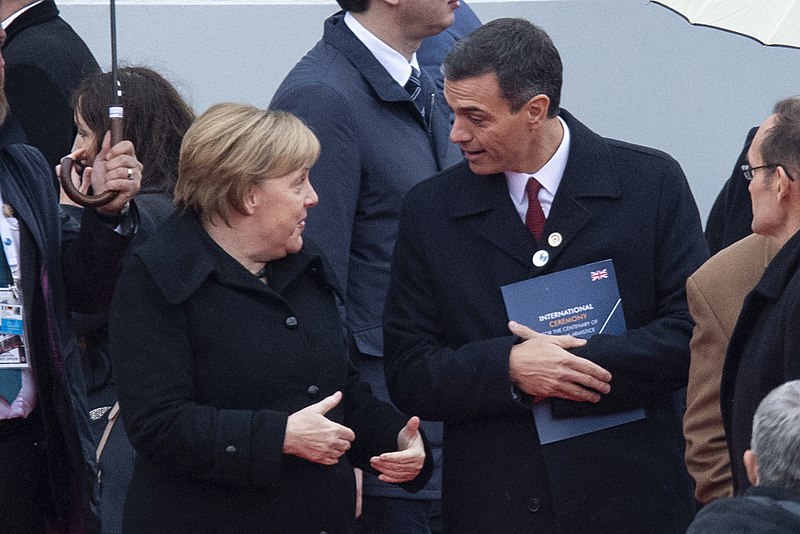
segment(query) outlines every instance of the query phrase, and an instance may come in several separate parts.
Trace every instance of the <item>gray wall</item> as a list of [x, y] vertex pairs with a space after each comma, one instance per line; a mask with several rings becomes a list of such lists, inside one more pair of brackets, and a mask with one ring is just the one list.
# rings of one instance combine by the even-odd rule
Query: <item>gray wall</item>
[[[566, 69], [562, 105], [602, 135], [656, 147], [673, 155], [682, 165], [690, 181], [704, 220], [722, 183], [728, 177], [748, 129], [767, 117], [776, 99], [800, 93], [800, 50], [763, 46], [749, 39], [710, 28], [692, 26], [673, 12], [644, 0], [568, 0], [499, 2], [475, 0], [470, 4], [483, 21], [508, 16], [524, 17], [546, 28], [559, 49]], [[242, 101], [265, 107], [283, 76], [320, 37], [323, 19], [338, 9], [334, 3], [298, 4], [289, 0], [285, 3], [223, 4], [117, 4], [119, 60], [156, 67], [176, 83], [199, 113], [218, 100]], [[110, 64], [107, 6], [58, 0], [64, 18], [83, 36], [104, 68]]]

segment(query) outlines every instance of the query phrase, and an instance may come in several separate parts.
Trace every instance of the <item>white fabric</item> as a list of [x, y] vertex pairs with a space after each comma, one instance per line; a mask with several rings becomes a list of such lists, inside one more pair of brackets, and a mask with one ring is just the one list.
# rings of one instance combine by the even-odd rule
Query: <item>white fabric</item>
[[37, 5], [42, 3], [45, 0], [40, 0], [28, 5], [21, 9], [16, 12], [3, 21], [2, 22], [2, 29], [6, 29], [15, 19], [28, 10]]
[[399, 85], [405, 86], [412, 72], [412, 66], [420, 72], [420, 68], [417, 60], [416, 53], [413, 54], [410, 62], [401, 54], [374, 35], [367, 29], [348, 11], [344, 18], [344, 22], [355, 35], [369, 50], [378, 61]]
[[800, 47], [800, 3], [796, 0], [653, 0], [682, 15], [691, 23], [719, 28], [752, 37], [764, 44]]

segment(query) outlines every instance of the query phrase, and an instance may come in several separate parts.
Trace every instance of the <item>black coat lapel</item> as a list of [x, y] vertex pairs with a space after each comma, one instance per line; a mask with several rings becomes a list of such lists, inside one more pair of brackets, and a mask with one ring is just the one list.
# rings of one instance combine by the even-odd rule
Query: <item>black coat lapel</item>
[[[561, 115], [570, 129], [570, 149], [566, 168], [547, 219], [540, 248], [548, 251], [550, 258], [548, 264], [536, 270], [541, 272], [546, 270], [569, 248], [572, 241], [589, 224], [596, 215], [592, 211], [592, 199], [599, 198], [621, 199], [621, 190], [611, 160], [607, 143], [604, 139], [591, 131], [567, 112], [562, 110]], [[561, 243], [554, 247], [549, 245], [548, 238], [553, 232], [561, 235]]]
[[455, 181], [456, 189], [453, 193], [454, 202], [451, 211], [452, 217], [475, 225], [475, 232], [499, 250], [523, 265], [530, 267], [535, 245], [535, 241], [521, 220], [510, 199], [506, 182], [503, 174], [480, 176], [473, 173], [469, 168], [467, 162], [460, 163], [461, 176]]

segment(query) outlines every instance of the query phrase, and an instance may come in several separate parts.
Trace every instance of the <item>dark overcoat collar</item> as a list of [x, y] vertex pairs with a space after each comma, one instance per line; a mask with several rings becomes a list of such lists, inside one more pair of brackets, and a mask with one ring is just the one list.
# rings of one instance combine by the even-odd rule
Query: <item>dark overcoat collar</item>
[[800, 230], [792, 236], [778, 252], [768, 266], [764, 274], [751, 293], [757, 295], [769, 300], [776, 301], [781, 297], [793, 276], [797, 273], [800, 268]]
[[6, 30], [6, 39], [4, 47], [9, 45], [17, 35], [29, 27], [45, 23], [58, 17], [59, 11], [56, 6], [54, 0], [45, 0], [44, 2], [30, 8], [18, 17], [10, 24]]
[[210, 278], [216, 279], [221, 285], [279, 295], [289, 284], [307, 270], [341, 298], [329, 269], [315, 246], [307, 241], [299, 252], [271, 262], [270, 276], [270, 287], [266, 286], [229, 255], [210, 237], [194, 214], [175, 212], [165, 223], [162, 231], [133, 253], [141, 257], [166, 300], [173, 306], [184, 302]]
[[[550, 259], [545, 267], [553, 266], [557, 257], [569, 248], [569, 243], [594, 216], [584, 199], [595, 198], [619, 199], [622, 195], [621, 187], [614, 168], [607, 141], [590, 130], [565, 110], [561, 110], [560, 115], [570, 128], [571, 140], [567, 165], [544, 228], [544, 243], [537, 243], [522, 223], [510, 199], [504, 174], [480, 176], [471, 172], [466, 162], [460, 164], [464, 175], [454, 186], [450, 215], [454, 218], [468, 217], [482, 213], [487, 214], [480, 229], [480, 234], [495, 246], [526, 266], [532, 266], [531, 259], [533, 252], [539, 249], [547, 249]], [[561, 234], [562, 244], [557, 247], [548, 247], [546, 241], [549, 234], [556, 231]], [[544, 267], [533, 272], [544, 271]]]

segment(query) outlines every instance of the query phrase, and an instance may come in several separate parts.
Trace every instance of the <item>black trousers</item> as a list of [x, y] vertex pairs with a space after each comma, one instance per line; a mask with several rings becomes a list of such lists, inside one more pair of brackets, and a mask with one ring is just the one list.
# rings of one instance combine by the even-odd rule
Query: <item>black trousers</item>
[[42, 429], [38, 409], [34, 411], [27, 419], [0, 420], [0, 532], [4, 534], [37, 534], [45, 532], [45, 521], [47, 496], [46, 459], [42, 444]]

